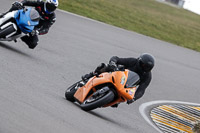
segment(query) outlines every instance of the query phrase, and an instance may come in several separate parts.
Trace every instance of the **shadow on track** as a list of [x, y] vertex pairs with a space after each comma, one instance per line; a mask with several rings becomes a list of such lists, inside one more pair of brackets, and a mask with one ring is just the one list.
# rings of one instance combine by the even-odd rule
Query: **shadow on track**
[[114, 120], [101, 115], [102, 114], [97, 113], [93, 111], [91, 111], [87, 112], [101, 119], [112, 123], [118, 126], [122, 127], [126, 129], [131, 129], [131, 130], [135, 128], [131, 127], [128, 125], [121, 123], [118, 122]]
[[72, 104], [81, 109], [79, 104], [75, 102], [73, 102], [66, 100], [67, 99], [63, 97], [63, 98], [65, 102], [68, 101], [66, 102]]
[[[68, 101], [69, 103], [74, 105], [81, 110], [94, 116], [100, 119], [111, 123], [121, 127], [125, 129], [135, 130], [133, 129], [135, 128], [128, 125], [121, 123], [118, 122], [110, 118], [104, 116], [96, 112], [92, 111], [88, 111], [88, 112], [81, 109], [79, 104], [72, 102]], [[63, 99], [67, 101], [64, 97]]]
[[19, 50], [5, 44], [1, 42], [0, 43], [0, 47], [4, 48], [11, 51], [15, 52], [24, 56], [31, 57], [31, 56]]
[[110, 122], [118, 125], [122, 125], [121, 124], [111, 119], [101, 115], [102, 114], [97, 113], [93, 111], [91, 111], [87, 112], [99, 118]]

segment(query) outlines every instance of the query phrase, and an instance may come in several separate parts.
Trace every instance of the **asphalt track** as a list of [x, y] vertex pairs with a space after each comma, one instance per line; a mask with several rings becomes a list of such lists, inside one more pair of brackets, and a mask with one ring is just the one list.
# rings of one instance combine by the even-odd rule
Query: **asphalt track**
[[[104, 132], [111, 133], [115, 132], [122, 133], [154, 133], [157, 131], [147, 123], [142, 117], [139, 112], [139, 107], [142, 103], [157, 100], [174, 100], [187, 102], [200, 103], [199, 93], [200, 95], [200, 53], [142, 35], [88, 19], [60, 11], [57, 11], [57, 21], [48, 34], [44, 36], [40, 36], [40, 41], [38, 46], [34, 50], [28, 49], [26, 45], [19, 40], [18, 43], [10, 42], [0, 42], [0, 122], [0, 133], [84, 133], [88, 132], [95, 133], [100, 133]], [[152, 53], [156, 59], [156, 65], [153, 71], [153, 79], [143, 98], [130, 105], [122, 104], [116, 109], [110, 108], [97, 109], [90, 112], [84, 112], [75, 104], [69, 102], [64, 99], [64, 92], [68, 86], [80, 79], [80, 76], [93, 70], [101, 62], [108, 62], [109, 58], [114, 55], [125, 57], [137, 56], [145, 52]], [[13, 0], [1, 0], [0, 8], [0, 12], [7, 11]]]

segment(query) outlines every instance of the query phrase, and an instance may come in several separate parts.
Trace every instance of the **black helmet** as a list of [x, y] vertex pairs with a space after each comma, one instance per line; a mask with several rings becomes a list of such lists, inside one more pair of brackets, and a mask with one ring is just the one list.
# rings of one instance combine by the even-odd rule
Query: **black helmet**
[[150, 72], [154, 66], [154, 57], [152, 55], [145, 53], [141, 55], [140, 55], [139, 59], [138, 57], [139, 65], [144, 72]]

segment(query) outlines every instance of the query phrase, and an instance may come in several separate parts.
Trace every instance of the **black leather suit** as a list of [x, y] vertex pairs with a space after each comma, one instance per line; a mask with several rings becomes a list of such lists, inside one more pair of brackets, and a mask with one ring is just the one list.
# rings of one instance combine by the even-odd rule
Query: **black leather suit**
[[144, 95], [145, 91], [149, 84], [152, 78], [152, 76], [151, 72], [149, 72], [147, 73], [142, 71], [139, 65], [139, 63], [137, 59], [135, 58], [120, 58], [116, 56], [113, 56], [110, 60], [109, 62], [113, 61], [114, 62], [118, 65], [122, 65], [126, 68], [124, 69], [128, 69], [135, 72], [139, 75], [140, 79], [139, 87], [137, 89], [134, 100], [136, 100], [140, 98]]

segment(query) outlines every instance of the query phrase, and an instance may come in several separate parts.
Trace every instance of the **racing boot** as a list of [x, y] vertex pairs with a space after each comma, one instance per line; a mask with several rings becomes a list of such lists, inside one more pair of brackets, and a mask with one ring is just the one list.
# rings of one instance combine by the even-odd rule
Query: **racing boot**
[[92, 72], [88, 73], [90, 74], [85, 74], [85, 75], [81, 77], [83, 82], [87, 82], [87, 80], [94, 76], [94, 73]]
[[115, 104], [110, 107], [114, 108], [117, 108], [119, 104], [119, 103]]
[[100, 74], [101, 73], [106, 71], [104, 70], [106, 67], [105, 63], [101, 63], [95, 70], [94, 73]]
[[38, 37], [36, 36], [23, 36], [25, 37], [21, 37], [21, 40], [27, 44], [30, 49], [34, 49], [38, 44]]

